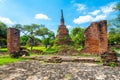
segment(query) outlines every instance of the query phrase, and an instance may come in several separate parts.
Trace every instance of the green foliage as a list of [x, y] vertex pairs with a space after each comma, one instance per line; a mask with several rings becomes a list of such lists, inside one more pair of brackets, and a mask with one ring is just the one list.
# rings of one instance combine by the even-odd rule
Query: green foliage
[[21, 31], [22, 33], [23, 29], [23, 26], [20, 24], [16, 24], [12, 26], [12, 27], [17, 29]]
[[[12, 27], [19, 29], [23, 34], [24, 32], [24, 35], [28, 37], [28, 40], [29, 41], [27, 41], [30, 46], [31, 46], [31, 51], [36, 42], [35, 41], [35, 34], [36, 30], [37, 30], [44, 25], [33, 24], [29, 25], [25, 25], [17, 24]], [[26, 40], [24, 40], [24, 42], [22, 38], [21, 40], [25, 46]], [[26, 37], [23, 38], [27, 39]]]
[[120, 2], [113, 8], [118, 14], [116, 18], [109, 21], [109, 23], [110, 25], [115, 27], [116, 28], [116, 32], [117, 30], [120, 34]]
[[84, 31], [85, 29], [84, 28], [76, 27], [72, 29], [71, 34], [72, 41], [73, 41], [75, 45], [82, 45], [83, 47], [84, 43], [84, 39], [85, 41], [84, 35]]
[[109, 63], [110, 67], [115, 67], [115, 62], [111, 62]]
[[118, 32], [117, 32], [115, 28], [111, 28], [109, 32], [108, 39], [109, 45], [113, 45], [120, 44], [120, 36]]
[[118, 14], [116, 18], [115, 19], [109, 20], [109, 23], [111, 27], [109, 33], [109, 38], [108, 36], [109, 43], [110, 45], [119, 44], [120, 44], [120, 34], [119, 36], [120, 32], [120, 1], [114, 8], [114, 9]]
[[48, 45], [53, 46], [55, 38], [55, 36], [54, 32], [49, 30], [48, 28], [44, 27], [43, 27], [39, 29], [35, 32], [36, 35], [42, 37], [42, 44], [45, 45], [46, 49]]
[[[118, 11], [118, 16], [115, 18], [113, 22], [115, 23], [112, 23], [116, 26], [118, 26], [116, 27], [120, 29], [120, 2], [119, 2], [114, 9], [117, 13]], [[120, 30], [119, 29], [119, 31], [120, 31]]]
[[42, 44], [46, 45], [45, 46], [46, 49], [49, 44], [49, 38], [45, 38], [42, 40]]
[[0, 22], [0, 40], [2, 38], [6, 38], [7, 34], [7, 27], [4, 23]]
[[27, 42], [29, 37], [25, 35], [24, 35], [20, 37], [20, 44], [21, 46], [25, 46]]
[[[45, 53], [53, 53], [57, 52], [57, 49], [53, 47], [51, 48], [46, 49], [44, 46], [35, 46], [34, 45], [33, 50], [41, 50]], [[27, 47], [28, 50], [30, 50], [30, 47]]]
[[36, 31], [35, 34], [39, 36], [42, 36], [43, 38], [47, 35], [49, 30], [47, 29], [49, 28], [43, 27], [42, 27]]
[[7, 27], [4, 23], [0, 22], [0, 47], [4, 47], [6, 45], [7, 41], [6, 42], [7, 34]]

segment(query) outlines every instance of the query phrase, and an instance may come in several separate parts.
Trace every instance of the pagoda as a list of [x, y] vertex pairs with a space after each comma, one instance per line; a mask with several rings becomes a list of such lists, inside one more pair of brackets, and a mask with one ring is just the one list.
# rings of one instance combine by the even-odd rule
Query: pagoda
[[61, 14], [60, 25], [59, 25], [57, 34], [56, 39], [57, 39], [56, 44], [60, 45], [67, 44], [67, 45], [71, 44], [71, 39], [69, 35], [69, 32], [64, 23], [64, 21], [63, 10], [61, 10]]

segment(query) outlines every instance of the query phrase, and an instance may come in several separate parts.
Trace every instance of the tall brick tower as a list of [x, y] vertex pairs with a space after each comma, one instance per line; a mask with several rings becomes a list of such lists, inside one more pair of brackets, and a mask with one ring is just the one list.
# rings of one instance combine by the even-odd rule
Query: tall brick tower
[[12, 28], [8, 28], [7, 31], [7, 45], [8, 53], [10, 53], [10, 54], [14, 52], [18, 52], [20, 49], [20, 31], [18, 29]]
[[64, 21], [63, 10], [61, 10], [61, 15], [60, 24], [58, 28], [58, 32], [56, 38], [57, 39], [56, 44], [61, 45], [65, 44], [69, 45], [71, 43], [71, 39], [69, 35], [69, 32], [64, 23]]

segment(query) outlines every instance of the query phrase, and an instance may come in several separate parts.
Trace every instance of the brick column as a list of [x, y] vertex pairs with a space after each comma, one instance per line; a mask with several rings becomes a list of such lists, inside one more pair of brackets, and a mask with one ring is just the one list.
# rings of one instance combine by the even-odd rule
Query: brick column
[[7, 45], [8, 53], [17, 52], [20, 50], [20, 31], [18, 29], [12, 28], [8, 28], [7, 31]]

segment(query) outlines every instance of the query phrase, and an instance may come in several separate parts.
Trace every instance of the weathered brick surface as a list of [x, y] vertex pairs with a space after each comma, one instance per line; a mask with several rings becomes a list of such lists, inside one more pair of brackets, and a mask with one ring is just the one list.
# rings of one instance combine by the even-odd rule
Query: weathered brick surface
[[20, 51], [20, 31], [18, 29], [12, 28], [8, 28], [7, 31], [7, 45], [8, 53], [16, 52]]
[[85, 48], [81, 50], [81, 53], [87, 53], [96, 54], [100, 54], [107, 51], [108, 47], [107, 31], [107, 21], [106, 20], [102, 20], [104, 21], [96, 22], [91, 23], [91, 24], [85, 31]]
[[56, 44], [61, 45], [66, 44], [70, 44], [71, 42], [71, 38], [69, 36], [69, 32], [65, 25], [64, 24], [64, 19], [62, 9], [61, 11], [61, 17], [60, 24], [58, 29], [58, 33], [56, 37], [57, 41], [56, 40]]
[[108, 49], [108, 44], [107, 31], [107, 21], [102, 21], [98, 24], [100, 24], [99, 28], [100, 32], [100, 49], [101, 53], [104, 52], [106, 52]]

